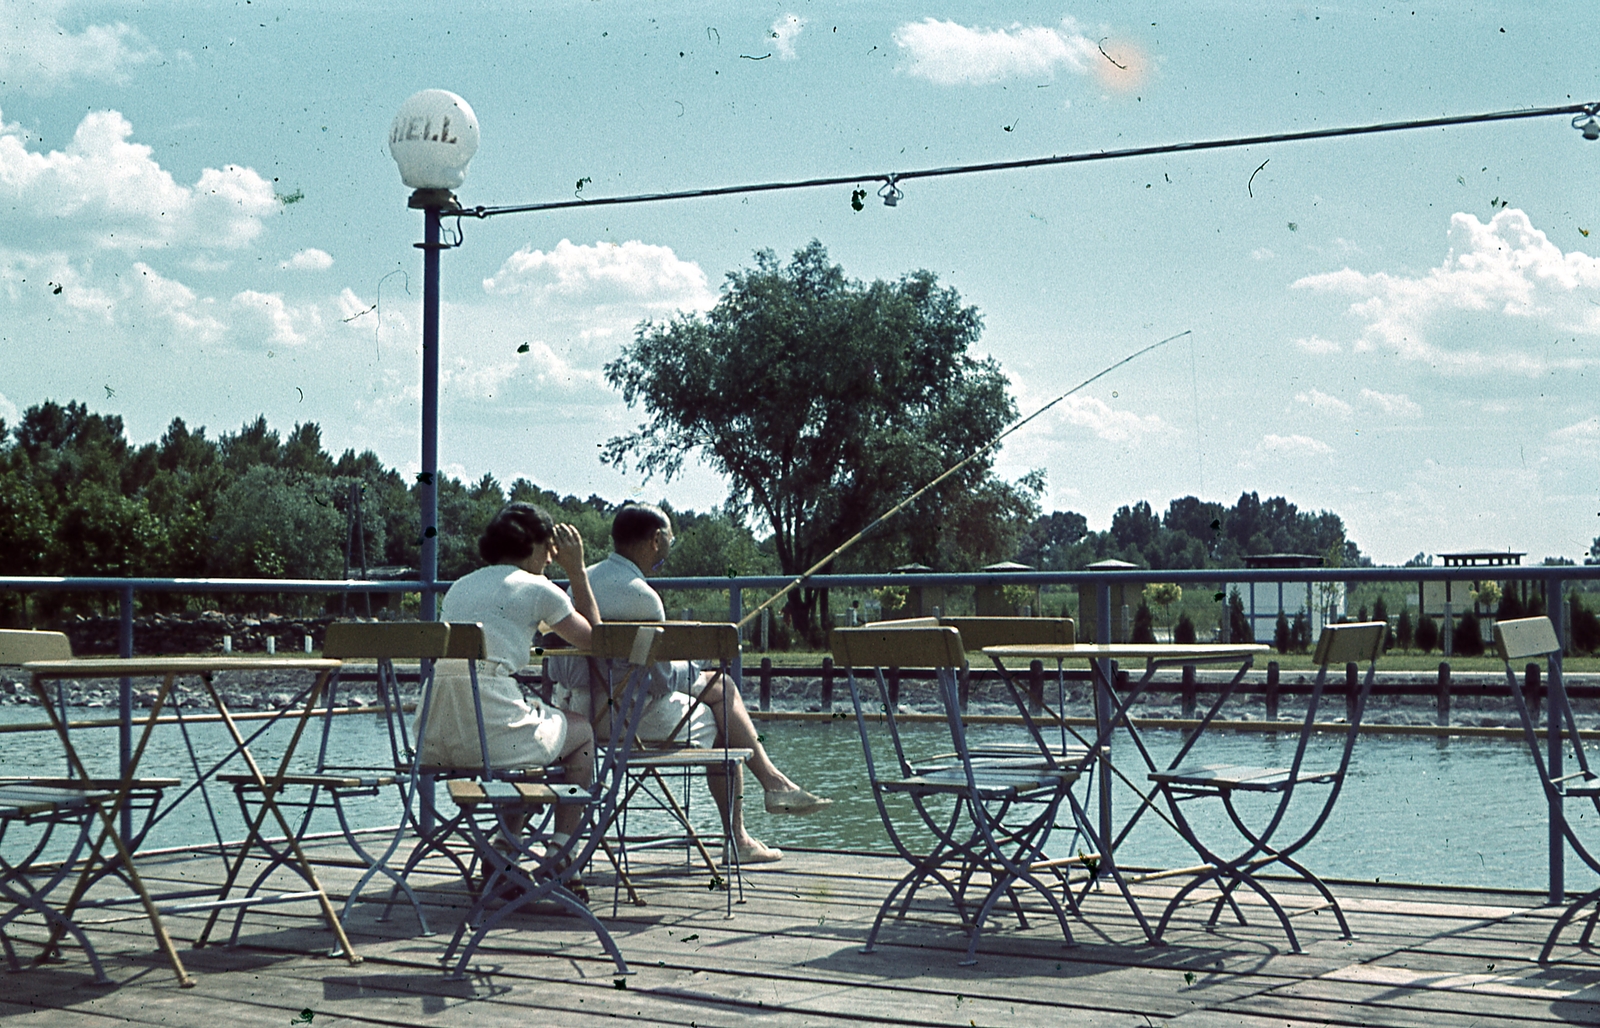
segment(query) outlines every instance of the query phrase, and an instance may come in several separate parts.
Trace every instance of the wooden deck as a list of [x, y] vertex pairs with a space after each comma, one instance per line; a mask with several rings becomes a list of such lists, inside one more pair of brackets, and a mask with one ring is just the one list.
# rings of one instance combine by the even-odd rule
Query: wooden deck
[[[1252, 917], [1252, 926], [1202, 930], [1198, 911], [1178, 921], [1163, 947], [1145, 945], [1125, 907], [1111, 894], [1091, 896], [1070, 948], [1042, 907], [1025, 932], [1010, 915], [997, 918], [981, 943], [978, 967], [958, 967], [966, 943], [948, 910], [930, 901], [886, 928], [874, 955], [858, 952], [875, 912], [901, 867], [897, 859], [793, 852], [781, 863], [746, 871], [744, 901], [727, 920], [722, 893], [707, 889], [707, 878], [656, 865], [640, 877], [647, 907], [622, 907], [608, 922], [635, 974], [619, 980], [590, 934], [569, 917], [540, 913], [516, 917], [482, 946], [471, 978], [446, 981], [437, 962], [464, 907], [462, 891], [439, 878], [424, 891], [439, 936], [414, 938], [415, 920], [401, 907], [388, 925], [376, 922], [376, 904], [362, 903], [346, 925], [364, 963], [358, 967], [325, 956], [330, 937], [311, 904], [260, 908], [248, 915], [239, 947], [186, 948], [201, 923], [191, 916], [168, 919], [198, 985], [179, 989], [139, 916], [96, 926], [91, 932], [115, 986], [95, 986], [81, 952], [68, 948], [62, 962], [0, 975], [0, 1023], [9, 1026], [128, 1023], [233, 1028], [260, 1025], [612, 1025], [1020, 1025], [1211, 1026], [1600, 1024], [1600, 954], [1564, 945], [1546, 968], [1533, 961], [1556, 914], [1529, 894], [1348, 885], [1337, 887], [1357, 936], [1343, 941], [1326, 912], [1296, 918], [1306, 952], [1290, 955], [1274, 922]], [[145, 875], [158, 887], [217, 875], [216, 857], [144, 858]], [[341, 899], [356, 877], [331, 844], [319, 845], [326, 882]], [[610, 912], [609, 875], [590, 873], [595, 909]], [[1173, 884], [1153, 881], [1140, 891], [1156, 911]], [[26, 955], [27, 930], [12, 933]]]

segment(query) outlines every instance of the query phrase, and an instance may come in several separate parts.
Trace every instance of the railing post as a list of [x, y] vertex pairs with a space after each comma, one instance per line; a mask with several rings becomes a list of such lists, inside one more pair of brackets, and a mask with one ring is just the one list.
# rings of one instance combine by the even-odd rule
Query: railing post
[[1270, 721], [1277, 720], [1279, 712], [1279, 698], [1281, 669], [1278, 661], [1270, 661], [1267, 666], [1265, 700], [1265, 718]]
[[1346, 722], [1354, 721], [1356, 714], [1356, 707], [1359, 695], [1359, 665], [1355, 662], [1347, 662], [1345, 669], [1345, 684]]
[[1436, 724], [1446, 726], [1450, 723], [1451, 711], [1451, 670], [1448, 662], [1439, 663], [1436, 690], [1436, 703], [1437, 707]]
[[[132, 686], [130, 677], [122, 677], [119, 681], [118, 698], [119, 722], [119, 776], [126, 778], [132, 762]], [[134, 590], [130, 585], [120, 589], [119, 602], [119, 656], [125, 659], [133, 657], [133, 645]], [[121, 830], [124, 839], [133, 838], [132, 809], [125, 804], [121, 812]]]
[[831, 656], [825, 656], [822, 661], [821, 684], [821, 698], [820, 705], [825, 712], [831, 712], [833, 708], [834, 676], [834, 664]]
[[958, 707], [961, 713], [965, 714], [969, 708], [971, 685], [971, 671], [970, 662], [964, 661], [958, 675]]
[[1197, 670], [1194, 664], [1184, 664], [1182, 670], [1181, 715], [1184, 719], [1194, 718], [1197, 702]]
[[772, 670], [773, 665], [770, 657], [763, 657], [760, 662], [759, 683], [759, 711], [766, 712], [771, 709]]
[[1029, 704], [1031, 713], [1037, 713], [1043, 709], [1044, 678], [1044, 669], [1042, 660], [1035, 659], [1030, 662], [1029, 669]]
[[[1564, 586], [1560, 579], [1551, 579], [1546, 586], [1547, 606], [1555, 615], [1552, 619], [1561, 646], [1548, 656], [1548, 684], [1546, 688], [1547, 746], [1547, 761], [1549, 774], [1553, 781], [1563, 775], [1563, 726], [1566, 716], [1564, 683], [1562, 679], [1563, 653], [1568, 640], [1561, 612]], [[1553, 791], [1549, 799], [1549, 902], [1556, 905], [1564, 901], [1564, 861], [1565, 849], [1564, 810], [1560, 793]]]
[[[729, 580], [729, 621], [737, 625], [743, 618], [742, 588], [738, 585], [736, 580]], [[742, 645], [731, 662], [730, 670], [736, 685], [742, 689]]]
[[887, 668], [886, 683], [888, 688], [890, 708], [897, 713], [899, 708], [901, 685], [901, 673], [898, 667]]
[[[1112, 833], [1112, 767], [1110, 749], [1110, 714], [1114, 700], [1112, 689], [1112, 677], [1116, 672], [1115, 660], [1107, 659], [1097, 660], [1098, 672], [1094, 677], [1097, 739], [1104, 742], [1099, 756], [1100, 770], [1098, 786], [1100, 846], [1108, 847], [1114, 837]], [[1112, 640], [1110, 590], [1109, 582], [1102, 581], [1096, 584], [1097, 629], [1098, 643], [1110, 644]]]

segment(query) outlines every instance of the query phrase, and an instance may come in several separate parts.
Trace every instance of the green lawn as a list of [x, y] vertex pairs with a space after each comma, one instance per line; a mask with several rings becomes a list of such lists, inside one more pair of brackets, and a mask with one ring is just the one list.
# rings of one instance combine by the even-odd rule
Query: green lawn
[[[1413, 651], [1392, 651], [1379, 660], [1379, 670], [1387, 671], [1435, 672], [1444, 658], [1437, 651], [1426, 655]], [[771, 657], [775, 668], [817, 668], [827, 653], [819, 651], [788, 651], [763, 654], [747, 646], [744, 653], [744, 663], [747, 668], [758, 664], [763, 656]], [[1316, 670], [1310, 654], [1281, 654], [1269, 653], [1257, 658], [1255, 668], [1264, 669], [1268, 661], [1276, 660], [1284, 671]], [[1477, 658], [1455, 657], [1448, 659], [1452, 672], [1503, 671], [1503, 664], [1497, 658], [1486, 656]], [[1567, 672], [1600, 672], [1600, 656], [1566, 657], [1563, 666]]]

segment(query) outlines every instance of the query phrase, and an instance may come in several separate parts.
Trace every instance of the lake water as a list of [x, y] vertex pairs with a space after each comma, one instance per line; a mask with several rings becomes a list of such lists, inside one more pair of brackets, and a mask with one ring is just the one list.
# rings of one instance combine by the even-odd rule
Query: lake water
[[[1547, 832], [1544, 802], [1526, 748], [1509, 740], [1364, 736], [1359, 740], [1346, 785], [1328, 822], [1303, 853], [1303, 861], [1326, 877], [1533, 889], [1547, 886]], [[758, 786], [749, 778], [746, 822], [754, 835], [774, 845], [877, 851], [890, 851], [866, 779], [859, 736], [853, 718], [823, 723], [765, 723], [761, 729], [768, 752], [784, 771], [808, 788], [836, 799], [835, 806], [810, 817], [769, 816], [762, 808]], [[212, 788], [209, 809], [198, 792], [175, 807], [151, 832], [146, 847], [181, 846], [242, 837], [243, 823], [230, 789]], [[1191, 755], [1198, 761], [1285, 765], [1292, 755], [1292, 736], [1221, 733], [1208, 735]], [[1124, 866], [1182, 867], [1194, 862], [1193, 854], [1170, 828], [1148, 811], [1118, 854]], [[5, 773], [62, 774], [65, 763], [53, 734], [0, 734]], [[332, 749], [348, 764], [387, 753], [383, 725], [376, 717], [344, 716], [335, 721]], [[196, 781], [196, 769], [177, 726], [159, 727], [140, 773]], [[117, 731], [105, 728], [79, 731], [75, 736], [91, 773], [113, 775], [117, 764]], [[1234, 849], [1221, 809], [1209, 801], [1184, 808], [1206, 838], [1225, 852]], [[231, 747], [221, 725], [207, 724], [189, 727], [199, 768], [207, 769]], [[398, 818], [393, 792], [356, 803], [358, 824], [394, 824]], [[948, 749], [948, 735], [941, 725], [905, 726], [909, 749], [923, 754]], [[252, 748], [262, 768], [273, 769], [290, 730], [282, 724], [268, 730]], [[1145, 737], [1160, 764], [1182, 742], [1177, 733], [1151, 732]], [[0, 706], [0, 724], [37, 723], [43, 714], [35, 707]], [[1568, 855], [1567, 889], [1591, 889], [1596, 883], [1581, 862]], [[1020, 728], [981, 725], [972, 732], [975, 741], [1019, 739]], [[1323, 790], [1305, 787], [1294, 806], [1301, 819], [1314, 815]], [[1051, 840], [1055, 856], [1077, 852], [1071, 829], [1059, 828]], [[310, 770], [315, 760], [317, 739], [307, 736], [297, 753], [296, 768]], [[1121, 784], [1113, 794], [1114, 810], [1132, 812], [1139, 800]], [[694, 791], [696, 816], [714, 820], [714, 808], [698, 783]], [[335, 831], [332, 815], [313, 823], [311, 831]], [[108, 711], [73, 709], [73, 718], [103, 717]], [[1130, 746], [1120, 749], [1128, 769], [1139, 763]], [[1296, 823], [1293, 815], [1276, 838], [1289, 839]], [[1329, 760], [1308, 759], [1307, 766], [1327, 766]], [[1343, 740], [1319, 738], [1324, 747]], [[228, 770], [245, 770], [236, 759]], [[1143, 787], [1143, 774], [1129, 775]]]

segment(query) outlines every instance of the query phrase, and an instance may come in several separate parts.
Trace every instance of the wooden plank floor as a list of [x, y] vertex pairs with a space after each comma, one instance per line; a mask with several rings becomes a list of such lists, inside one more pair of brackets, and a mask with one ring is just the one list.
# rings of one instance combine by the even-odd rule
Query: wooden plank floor
[[[1263, 905], [1246, 904], [1250, 925], [1204, 930], [1199, 906], [1178, 915], [1164, 947], [1146, 946], [1126, 906], [1112, 893], [1090, 894], [1070, 947], [1037, 896], [1026, 900], [1030, 928], [1003, 914], [985, 931], [977, 967], [959, 967], [967, 942], [947, 908], [925, 895], [906, 920], [889, 922], [873, 955], [859, 952], [880, 903], [903, 866], [894, 858], [791, 852], [783, 862], [746, 871], [743, 903], [726, 919], [723, 894], [659, 856], [645, 856], [639, 870], [646, 907], [624, 906], [611, 918], [610, 875], [590, 872], [593, 898], [635, 973], [620, 980], [590, 933], [571, 917], [541, 912], [515, 915], [480, 948], [468, 979], [448, 981], [437, 962], [465, 908], [465, 893], [443, 877], [427, 878], [423, 892], [438, 935], [419, 938], [407, 907], [382, 924], [377, 903], [360, 902], [346, 926], [364, 962], [359, 967], [326, 956], [331, 937], [311, 904], [261, 908], [248, 914], [238, 947], [189, 948], [202, 923], [193, 916], [168, 920], [197, 986], [179, 990], [140, 916], [119, 912], [90, 930], [115, 986], [94, 985], [81, 952], [68, 948], [62, 961], [0, 976], [0, 1022], [8, 1026], [129, 1023], [229, 1028], [265, 1025], [637, 1025], [1003, 1025], [1230, 1026], [1552, 1024], [1600, 1024], [1600, 954], [1563, 945], [1547, 967], [1533, 961], [1556, 915], [1527, 894], [1351, 885], [1337, 887], [1356, 937], [1342, 940], [1328, 911], [1295, 918], [1306, 951], [1292, 955]], [[216, 857], [148, 857], [140, 864], [157, 889], [216, 877], [221, 871]], [[332, 844], [318, 844], [320, 873], [341, 901], [357, 873]], [[1138, 890], [1145, 911], [1158, 913], [1175, 883], [1152, 882]], [[9, 934], [25, 957], [38, 930], [13, 927]]]

